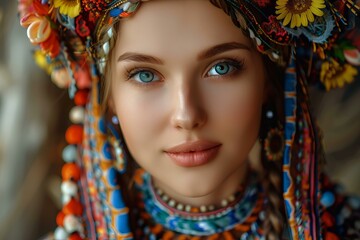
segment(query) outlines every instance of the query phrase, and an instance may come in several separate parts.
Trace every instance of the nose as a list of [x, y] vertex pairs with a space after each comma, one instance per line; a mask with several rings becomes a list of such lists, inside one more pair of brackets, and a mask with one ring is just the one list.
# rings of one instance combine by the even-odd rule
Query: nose
[[201, 93], [198, 88], [195, 84], [192, 85], [188, 83], [181, 83], [175, 90], [174, 106], [174, 110], [171, 118], [171, 122], [172, 126], [178, 129], [189, 130], [199, 129], [206, 123], [207, 119], [207, 114], [204, 108], [203, 103], [201, 97]]

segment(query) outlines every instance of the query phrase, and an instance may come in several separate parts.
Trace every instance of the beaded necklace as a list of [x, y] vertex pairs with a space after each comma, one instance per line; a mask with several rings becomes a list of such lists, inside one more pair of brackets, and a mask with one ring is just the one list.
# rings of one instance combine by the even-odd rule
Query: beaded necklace
[[141, 181], [136, 184], [138, 192], [136, 201], [138, 206], [135, 212], [138, 220], [135, 233], [136, 239], [177, 239], [181, 240], [190, 239], [194, 240], [203, 239], [249, 239], [249, 237], [260, 238], [263, 234], [261, 227], [265, 216], [264, 211], [265, 206], [264, 195], [259, 184], [252, 178], [243, 193], [226, 206], [212, 211], [202, 212], [191, 212], [181, 211], [171, 206], [158, 195], [152, 184], [151, 177], [148, 173], [143, 172], [141, 175]]

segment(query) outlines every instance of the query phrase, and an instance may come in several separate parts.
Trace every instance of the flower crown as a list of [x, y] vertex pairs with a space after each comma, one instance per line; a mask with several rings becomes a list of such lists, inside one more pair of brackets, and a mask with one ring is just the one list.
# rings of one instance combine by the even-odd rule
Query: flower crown
[[[236, 0], [211, 0], [214, 4], [224, 9], [231, 17], [236, 25], [242, 28], [255, 43], [259, 51], [266, 54], [273, 60], [279, 63], [284, 63], [284, 49], [290, 47], [296, 47], [298, 58], [308, 74], [310, 82], [320, 82], [328, 90], [335, 87], [341, 87], [346, 83], [352, 82], [359, 71], [360, 61], [360, 55], [359, 28], [355, 27], [359, 19], [360, 8], [351, 0], [332, 1], [328, 0], [311, 0], [307, 1], [293, 0], [245, 0], [240, 3]], [[57, 85], [61, 87], [71, 87], [73, 93], [77, 89], [81, 89], [90, 87], [89, 66], [89, 61], [95, 61], [98, 66], [99, 75], [103, 73], [106, 57], [112, 46], [113, 31], [112, 26], [118, 19], [131, 16], [136, 10], [142, 1], [138, 0], [74, 0], [19, 0], [19, 9], [22, 26], [27, 28], [27, 35], [31, 43], [38, 46], [35, 56], [38, 63], [48, 71]], [[246, 27], [239, 23], [239, 18], [245, 18]]]

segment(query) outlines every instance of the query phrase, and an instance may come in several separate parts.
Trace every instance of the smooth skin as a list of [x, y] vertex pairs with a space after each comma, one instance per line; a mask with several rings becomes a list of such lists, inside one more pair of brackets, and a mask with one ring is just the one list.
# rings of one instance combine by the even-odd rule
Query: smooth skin
[[[107, 79], [111, 85], [110, 100], [113, 112], [117, 115], [129, 151], [140, 166], [152, 175], [155, 185], [179, 202], [195, 206], [216, 204], [236, 191], [248, 170], [248, 156], [258, 137], [262, 105], [266, 96], [265, 85], [265, 71], [261, 56], [253, 47], [252, 42], [232, 22], [229, 16], [206, 0], [153, 0], [142, 4], [137, 13], [121, 22], [116, 43], [109, 63], [111, 71]], [[181, 167], [175, 164], [164, 151], [169, 148], [187, 142], [197, 140], [206, 140], [222, 144], [217, 156], [207, 164], [194, 167]]]

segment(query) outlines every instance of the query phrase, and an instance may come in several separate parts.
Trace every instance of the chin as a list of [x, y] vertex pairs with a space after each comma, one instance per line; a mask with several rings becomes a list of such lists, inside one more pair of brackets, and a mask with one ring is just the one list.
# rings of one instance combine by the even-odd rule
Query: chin
[[215, 191], [221, 184], [221, 183], [225, 177], [221, 177], [212, 173], [204, 174], [200, 173], [190, 174], [182, 174], [180, 178], [172, 179], [168, 181], [169, 185], [168, 186], [175, 192], [185, 197], [190, 197], [194, 198], [208, 195]]

